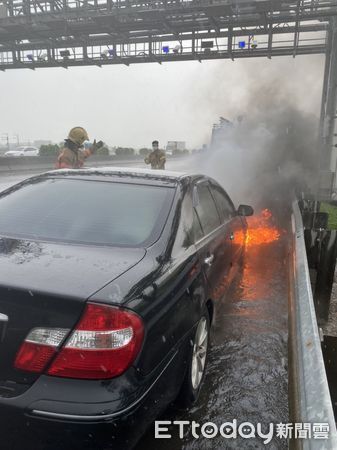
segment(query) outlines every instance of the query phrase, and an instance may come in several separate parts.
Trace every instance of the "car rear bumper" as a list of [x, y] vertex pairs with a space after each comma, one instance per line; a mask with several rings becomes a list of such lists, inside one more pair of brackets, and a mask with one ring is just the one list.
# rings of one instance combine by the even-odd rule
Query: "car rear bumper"
[[[25, 414], [33, 418], [37, 418], [47, 420], [55, 420], [64, 422], [68, 422], [80, 424], [90, 424], [112, 422], [130, 414], [137, 410], [139, 406], [143, 404], [144, 401], [149, 394], [157, 389], [157, 384], [169, 369], [174, 360], [177, 356], [178, 351], [176, 351], [163, 366], [157, 372], [155, 376], [142, 390], [138, 390], [136, 395], [131, 396], [129, 402], [119, 409], [115, 402], [107, 402], [91, 405], [84, 403], [71, 405], [72, 412], [69, 411], [69, 406], [68, 402], [48, 401], [41, 400], [31, 405], [29, 410]], [[84, 413], [84, 409], [91, 410], [91, 412]], [[79, 412], [76, 415], [76, 408]]]
[[[0, 433], [9, 437], [5, 444], [1, 443], [1, 450], [10, 449], [40, 450], [62, 448], [66, 450], [89, 449], [109, 448], [109, 442], [116, 450], [132, 449], [136, 443], [150, 425], [175, 397], [181, 384], [184, 364], [182, 356], [183, 352], [177, 350], [166, 359], [164, 364], [156, 372], [149, 382], [144, 385], [132, 395], [125, 395], [130, 379], [119, 377], [118, 384], [120, 391], [118, 399], [116, 393], [111, 392], [111, 397], [116, 400], [104, 401], [91, 402], [92, 398], [98, 395], [98, 387], [106, 391], [107, 383], [101, 382], [92, 384], [92, 392], [84, 392], [82, 383], [82, 394], [75, 392], [71, 395], [71, 385], [75, 386], [74, 380], [63, 379], [54, 377], [42, 377], [24, 394], [13, 399], [0, 399]], [[41, 398], [30, 401], [36, 389], [41, 382], [46, 384], [45, 394], [48, 398]], [[63, 398], [57, 398], [57, 392], [62, 393]], [[55, 384], [59, 386], [59, 390], [55, 389]], [[124, 385], [124, 390], [120, 387]]]
[[30, 418], [21, 415], [19, 418], [17, 414], [9, 414], [6, 419], [11, 422], [3, 421], [0, 425], [1, 436], [6, 436], [6, 439], [1, 438], [1, 450], [102, 450], [106, 450], [111, 448], [121, 450], [132, 450], [147, 428], [148, 424], [144, 417], [144, 407], [140, 406], [138, 410], [134, 411], [126, 416], [118, 418], [113, 421], [91, 424], [67, 423], [60, 421], [42, 421], [36, 418]]

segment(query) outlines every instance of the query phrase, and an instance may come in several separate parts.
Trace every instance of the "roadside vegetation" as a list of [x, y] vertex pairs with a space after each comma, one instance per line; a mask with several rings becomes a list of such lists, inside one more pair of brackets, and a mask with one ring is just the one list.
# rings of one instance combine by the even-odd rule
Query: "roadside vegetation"
[[60, 150], [60, 146], [56, 144], [50, 144], [46, 145], [41, 145], [40, 150], [39, 152], [40, 156], [56, 156], [59, 154]]
[[328, 225], [329, 229], [337, 229], [337, 206], [335, 206], [329, 203], [323, 202], [322, 202], [320, 207], [320, 211], [323, 212], [327, 212], [329, 215]]

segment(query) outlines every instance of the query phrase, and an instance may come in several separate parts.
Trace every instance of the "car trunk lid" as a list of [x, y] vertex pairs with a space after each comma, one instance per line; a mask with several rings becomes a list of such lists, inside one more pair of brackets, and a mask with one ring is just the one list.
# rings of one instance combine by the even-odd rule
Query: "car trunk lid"
[[8, 318], [8, 324], [5, 319], [0, 321], [0, 396], [12, 396], [20, 393], [34, 382], [39, 375], [21, 371], [14, 368], [15, 357], [26, 336], [33, 328], [50, 327], [72, 329], [80, 317], [87, 299], [94, 293], [139, 262], [147, 252], [143, 249], [139, 249], [68, 245], [7, 239], [0, 239], [0, 315], [0, 319]]

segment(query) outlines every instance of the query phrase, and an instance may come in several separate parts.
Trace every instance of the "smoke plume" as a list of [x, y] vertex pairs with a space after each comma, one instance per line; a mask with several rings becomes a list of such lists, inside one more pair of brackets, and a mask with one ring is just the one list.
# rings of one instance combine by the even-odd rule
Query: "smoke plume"
[[[304, 61], [308, 68], [310, 76], [307, 87], [308, 93], [316, 92], [315, 110], [308, 102], [303, 85], [299, 87], [289, 82], [284, 76], [290, 64], [285, 64], [283, 71], [270, 70], [262, 74], [251, 76], [240, 96], [240, 102], [233, 107], [230, 115], [226, 114], [229, 105], [224, 105], [224, 116], [233, 123], [223, 129], [211, 143], [208, 150], [198, 155], [193, 164], [193, 169], [211, 176], [221, 183], [236, 203], [249, 202], [258, 207], [282, 198], [290, 193], [292, 189], [305, 189], [314, 190], [317, 174], [318, 128], [317, 93], [321, 89], [322, 79], [322, 58]], [[234, 100], [229, 96], [232, 106]], [[208, 106], [214, 109], [214, 104]]]

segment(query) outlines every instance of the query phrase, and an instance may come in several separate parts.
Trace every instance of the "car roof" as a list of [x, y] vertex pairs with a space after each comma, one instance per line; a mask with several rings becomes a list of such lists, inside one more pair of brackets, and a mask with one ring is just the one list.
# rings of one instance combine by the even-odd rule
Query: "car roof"
[[90, 177], [107, 179], [106, 176], [127, 178], [152, 181], [172, 182], [176, 183], [178, 181], [191, 176], [192, 175], [183, 172], [179, 172], [163, 170], [152, 170], [147, 168], [115, 167], [108, 166], [106, 167], [93, 167], [82, 169], [60, 169], [46, 172], [41, 176], [57, 176], [72, 177], [74, 176], [84, 178]]

